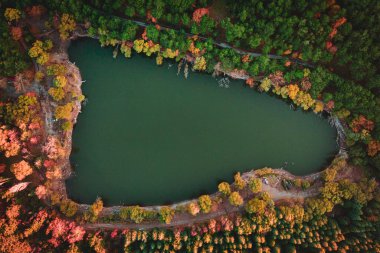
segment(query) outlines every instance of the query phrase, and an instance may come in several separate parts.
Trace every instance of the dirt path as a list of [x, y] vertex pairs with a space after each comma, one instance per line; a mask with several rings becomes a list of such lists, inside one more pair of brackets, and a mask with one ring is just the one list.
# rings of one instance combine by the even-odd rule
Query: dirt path
[[[101, 229], [111, 230], [114, 229], [134, 229], [147, 230], [155, 228], [168, 228], [180, 226], [190, 226], [197, 223], [205, 222], [211, 219], [215, 219], [224, 216], [234, 215], [235, 213], [244, 211], [244, 206], [239, 207], [235, 207], [229, 204], [228, 200], [224, 199], [223, 202], [218, 205], [214, 206], [211, 212], [207, 214], [200, 214], [193, 216], [186, 212], [182, 212], [176, 213], [170, 224], [164, 224], [157, 220], [146, 221], [138, 224], [132, 222], [116, 223], [88, 223], [83, 225], [84, 228], [92, 230]], [[292, 190], [286, 191], [281, 189], [281, 178], [285, 177], [288, 178], [297, 178], [284, 170], [272, 170], [278, 173], [277, 178], [273, 180], [269, 180], [269, 184], [263, 184], [262, 191], [269, 192], [274, 202], [292, 199], [297, 200], [318, 195], [319, 183], [305, 191], [298, 191]], [[116, 212], [122, 207], [112, 207], [104, 209], [103, 215], [108, 215]], [[246, 201], [254, 195], [247, 189], [241, 192], [241, 194]], [[244, 173], [242, 177], [246, 180], [252, 176], [254, 176], [257, 171], [252, 171]], [[172, 209], [179, 205], [184, 205], [197, 200], [189, 200], [191, 201], [182, 202], [172, 206]], [[309, 178], [318, 178], [320, 173], [307, 176]], [[219, 192], [212, 195], [212, 198], [219, 196]], [[155, 206], [145, 208], [155, 209], [159, 208]]]
[[[151, 221], [138, 224], [132, 223], [92, 223], [85, 224], [82, 226], [86, 229], [94, 230], [99, 229], [113, 230], [114, 229], [132, 229], [147, 230], [155, 228], [168, 228], [180, 226], [190, 226], [194, 224], [199, 223], [205, 222], [211, 219], [215, 219], [222, 216], [228, 216], [240, 212], [244, 211], [244, 207], [234, 207], [228, 204], [223, 204], [224, 208], [218, 208], [218, 210], [207, 214], [199, 214], [196, 216], [192, 216], [186, 213], [176, 214], [171, 223], [169, 224], [165, 224], [158, 221]], [[267, 192], [271, 195], [273, 200], [276, 201], [287, 199], [302, 199], [308, 197], [316, 196], [319, 191], [293, 192], [283, 191], [279, 190], [275, 187], [267, 185], [263, 185], [263, 191]]]
[[[281, 169], [272, 170], [278, 175], [273, 176], [268, 180], [268, 184], [263, 184], [262, 191], [268, 192], [275, 203], [286, 201], [302, 201], [306, 198], [318, 196], [323, 183], [320, 179], [322, 173], [317, 173], [303, 177], [298, 177], [293, 175], [288, 172]], [[164, 224], [157, 220], [153, 220], [145, 221], [139, 224], [128, 222], [109, 223], [105, 222], [91, 223], [84, 224], [82, 225], [85, 229], [92, 230], [102, 229], [107, 230], [122, 229], [120, 230], [128, 229], [149, 230], [155, 228], [171, 228], [181, 226], [189, 226], [200, 223], [206, 222], [211, 219], [216, 219], [222, 216], [231, 216], [244, 211], [244, 206], [239, 207], [235, 207], [229, 204], [227, 199], [213, 207], [211, 212], [207, 214], [201, 213], [195, 216], [193, 216], [186, 212], [177, 212], [170, 224]], [[306, 190], [300, 190], [294, 189], [288, 190], [284, 190], [281, 184], [282, 179], [294, 179], [301, 178], [309, 180], [316, 180], [312, 186]], [[341, 169], [341, 173], [337, 175], [336, 180], [347, 179], [356, 182], [363, 177], [361, 169], [348, 165]], [[246, 201], [254, 195], [247, 189], [240, 192]], [[253, 176], [258, 172], [253, 170], [242, 175], [245, 180], [249, 177]], [[109, 208], [105, 208], [106, 214], [114, 213], [120, 207], [111, 207]], [[179, 203], [176, 205], [182, 205], [196, 200], [191, 200], [185, 202]], [[219, 193], [216, 193], [210, 196], [214, 197]], [[343, 154], [343, 158], [347, 158], [347, 156]], [[146, 207], [154, 209], [155, 207]]]

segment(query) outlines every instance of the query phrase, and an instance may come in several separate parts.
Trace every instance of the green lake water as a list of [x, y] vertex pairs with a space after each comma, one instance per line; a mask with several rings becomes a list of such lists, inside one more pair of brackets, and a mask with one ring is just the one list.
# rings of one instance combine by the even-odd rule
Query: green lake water
[[229, 88], [220, 87], [218, 81], [222, 77], [214, 78], [210, 75], [190, 72], [187, 80], [182, 74], [177, 76], [177, 64], [156, 66], [154, 58], [150, 59], [136, 54], [129, 60], [120, 55], [114, 60], [112, 56], [113, 48], [101, 48], [97, 41], [88, 39], [74, 42], [69, 48], [70, 60], [79, 67], [85, 82], [82, 87], [88, 102], [83, 106], [73, 133], [73, 146], [71, 161], [75, 171], [73, 177], [67, 181], [67, 189], [70, 197], [83, 203], [92, 203], [98, 196], [102, 197], [107, 205], [124, 204], [139, 204], [143, 205], [166, 204], [199, 196], [204, 193], [211, 193], [217, 191], [217, 184], [222, 181], [233, 182], [233, 173], [267, 166], [282, 167], [297, 175], [310, 174], [323, 168], [337, 151], [336, 138], [336, 131], [328, 124], [327, 120], [312, 113], [292, 110], [287, 103], [275, 98], [246, 87], [242, 81], [231, 81]]

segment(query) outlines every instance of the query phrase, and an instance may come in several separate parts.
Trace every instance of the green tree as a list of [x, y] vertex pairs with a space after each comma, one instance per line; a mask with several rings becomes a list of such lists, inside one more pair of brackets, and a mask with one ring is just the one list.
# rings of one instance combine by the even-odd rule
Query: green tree
[[159, 32], [155, 26], [151, 25], [150, 25], [146, 27], [146, 34], [148, 38], [149, 39], [155, 42], [158, 42], [159, 36]]
[[221, 25], [225, 32], [227, 42], [231, 43], [234, 42], [235, 42], [236, 45], [237, 40], [242, 39], [245, 37], [245, 28], [243, 25], [235, 24], [231, 23], [230, 17], [226, 19], [222, 20]]

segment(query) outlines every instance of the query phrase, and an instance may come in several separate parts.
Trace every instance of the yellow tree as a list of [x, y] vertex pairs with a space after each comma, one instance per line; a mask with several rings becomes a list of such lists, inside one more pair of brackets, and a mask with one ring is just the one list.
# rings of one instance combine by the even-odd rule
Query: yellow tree
[[98, 197], [95, 202], [91, 205], [89, 209], [84, 215], [85, 220], [95, 221], [100, 213], [103, 209], [103, 201]]
[[295, 104], [302, 107], [303, 110], [307, 110], [313, 106], [315, 102], [315, 101], [308, 93], [301, 91], [300, 90], [297, 94], [296, 98], [294, 100]]
[[135, 40], [134, 43], [133, 48], [137, 53], [141, 53], [143, 49], [144, 45], [144, 40], [140, 39], [141, 40]]
[[246, 183], [242, 177], [241, 176], [240, 172], [239, 172], [235, 174], [234, 177], [234, 183], [236, 187], [238, 190], [242, 190], [246, 185]]
[[131, 56], [132, 50], [131, 52], [131, 47], [126, 43], [122, 43], [120, 49], [122, 53], [123, 53], [126, 58], [130, 58]]
[[159, 217], [161, 221], [167, 224], [169, 224], [174, 216], [175, 212], [173, 209], [167, 206], [165, 206], [161, 208], [159, 212]]
[[78, 204], [73, 201], [69, 199], [64, 199], [60, 204], [60, 211], [68, 217], [71, 217], [75, 215], [78, 209]]
[[67, 81], [66, 77], [62, 75], [57, 75], [59, 76], [56, 76], [53, 82], [56, 87], [62, 88], [66, 86], [67, 82]]
[[227, 182], [223, 182], [219, 184], [218, 187], [219, 193], [220, 191], [223, 195], [227, 196], [230, 195], [231, 191], [230, 186]]
[[141, 223], [145, 218], [145, 214], [144, 209], [138, 206], [132, 206], [130, 210], [130, 215], [129, 215], [131, 220], [132, 220], [136, 223]]
[[252, 198], [254, 199], [249, 200], [245, 207], [247, 212], [256, 214], [261, 215], [264, 213], [267, 203], [263, 200], [256, 198]]
[[244, 201], [240, 194], [239, 193], [239, 192], [234, 191], [236, 192], [232, 192], [229, 197], [229, 203], [234, 206], [239, 206], [243, 204], [244, 202]]
[[264, 78], [261, 82], [258, 89], [261, 91], [265, 91], [265, 92], [269, 91], [269, 90], [272, 85], [272, 83], [270, 79], [268, 78]]
[[198, 198], [198, 203], [200, 208], [203, 213], [209, 213], [211, 210], [212, 205], [212, 201], [209, 195], [203, 195]]
[[161, 54], [158, 54], [156, 58], [156, 64], [158, 65], [162, 65], [163, 63], [163, 58]]
[[257, 178], [253, 177], [249, 179], [248, 185], [252, 193], [257, 193], [261, 191], [262, 189], [262, 182], [260, 178]]
[[19, 20], [21, 16], [21, 12], [17, 9], [13, 8], [6, 8], [4, 15], [7, 21], [11, 22], [13, 21], [17, 21]]
[[193, 68], [195, 70], [203, 71], [206, 70], [206, 64], [207, 66], [206, 59], [202, 56], [198, 57], [196, 57]]
[[49, 54], [48, 52], [52, 47], [53, 46], [52, 41], [48, 40], [47, 40], [43, 42], [39, 40], [36, 40], [33, 44], [33, 45], [29, 50], [29, 56], [33, 58], [36, 58], [37, 63], [42, 65], [46, 63], [49, 59]]
[[172, 59], [176, 57], [177, 56], [178, 56], [179, 51], [177, 50], [173, 50], [169, 48], [168, 48], [164, 50], [162, 54], [164, 58], [170, 58]]
[[56, 76], [65, 75], [67, 71], [67, 69], [65, 65], [61, 64], [52, 64], [48, 66], [47, 67], [47, 71], [46, 71], [48, 75]]
[[62, 88], [58, 88], [52, 87], [50, 88], [49, 88], [48, 92], [51, 97], [56, 101], [59, 101], [63, 99], [65, 95], [64, 90]]
[[324, 180], [328, 182], [334, 181], [335, 178], [337, 173], [337, 169], [334, 169], [336, 168], [332, 166], [328, 168], [323, 172], [323, 176], [322, 174]]
[[281, 96], [282, 98], [286, 99], [288, 96], [289, 91], [288, 86], [282, 86], [282, 87], [278, 85], [274, 86], [272, 90], [273, 92], [274, 93]]
[[73, 107], [72, 103], [68, 103], [65, 105], [61, 106], [57, 106], [56, 110], [55, 111], [55, 115], [56, 119], [65, 119], [70, 120], [71, 118], [71, 113], [73, 109]]
[[291, 84], [289, 85], [288, 86], [288, 95], [290, 99], [294, 100], [296, 97], [300, 89], [299, 88], [297, 84]]
[[60, 23], [58, 28], [59, 30], [60, 36], [62, 40], [66, 40], [68, 38], [69, 34], [70, 33], [74, 31], [76, 26], [76, 23], [74, 19], [71, 15], [64, 13], [61, 17]]
[[324, 107], [324, 103], [321, 101], [316, 101], [314, 107], [313, 111], [315, 112], [313, 113], [318, 113], [323, 111]]

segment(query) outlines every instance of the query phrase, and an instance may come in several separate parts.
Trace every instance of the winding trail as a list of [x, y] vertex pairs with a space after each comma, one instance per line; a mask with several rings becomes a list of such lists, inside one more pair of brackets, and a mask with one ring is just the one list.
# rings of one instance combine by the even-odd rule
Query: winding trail
[[[177, 212], [169, 225], [156, 220], [149, 220], [138, 224], [131, 222], [120, 222], [114, 223], [108, 222], [86, 223], [81, 226], [88, 230], [95, 230], [100, 229], [107, 230], [120, 229], [122, 230], [127, 229], [148, 230], [156, 228], [171, 228], [181, 226], [191, 226], [195, 224], [206, 222], [211, 219], [216, 219], [225, 216], [233, 216], [237, 213], [244, 212], [244, 206], [237, 207], [230, 205], [227, 199], [224, 199], [222, 203], [214, 205], [210, 213], [206, 214], [200, 213], [195, 216], [193, 216], [186, 212]], [[298, 177], [293, 175], [288, 172], [281, 169], [274, 169], [275, 176], [269, 178], [268, 184], [263, 184], [262, 191], [269, 193], [273, 201], [278, 203], [284, 201], [303, 201], [305, 198], [319, 196], [319, 190], [323, 183], [319, 180], [321, 173], [317, 173], [303, 177]], [[290, 179], [302, 178], [310, 180], [316, 180], [314, 185], [307, 190], [301, 191], [292, 189], [287, 191], [282, 189], [281, 180], [285, 178]], [[105, 216], [116, 213], [120, 210], [121, 206], [105, 207], [101, 216]], [[255, 195], [247, 188], [240, 193], [246, 201]], [[251, 176], [256, 176], [257, 171], [253, 170], [245, 173], [242, 176], [244, 180], [248, 180]], [[348, 178], [355, 169], [352, 167], [347, 167], [347, 172], [341, 175], [340, 178]], [[197, 200], [190, 200], [170, 206], [174, 208], [179, 205], [184, 205]], [[152, 207], [144, 207], [147, 209], [159, 210], [159, 206], [154, 206]], [[215, 193], [210, 196], [213, 198], [220, 196], [219, 193]], [[357, 175], [357, 173], [353, 173], [353, 175]]]
[[[319, 196], [320, 192], [320, 188], [324, 185], [321, 179], [321, 172], [301, 177], [295, 176], [288, 172], [282, 169], [273, 169], [272, 172], [276, 175], [271, 177], [262, 176], [268, 179], [268, 184], [263, 184], [262, 191], [269, 193], [273, 201], [277, 203], [292, 201], [298, 201], [303, 202], [306, 198]], [[244, 212], [244, 206], [236, 207], [229, 204], [225, 198], [222, 203], [213, 207], [211, 212], [207, 214], [199, 213], [197, 216], [193, 216], [186, 212], [176, 213], [170, 224], [161, 223], [159, 220], [153, 220], [145, 221], [138, 224], [131, 222], [120, 222], [114, 223], [108, 222], [86, 223], [81, 225], [88, 230], [96, 230], [100, 229], [105, 230], [111, 230], [118, 229], [123, 230], [127, 229], [148, 230], [156, 228], [168, 228], [188, 226], [206, 222], [211, 219], [216, 219], [225, 216], [233, 216], [237, 213]], [[303, 191], [291, 189], [286, 191], [281, 187], [281, 182], [283, 178], [290, 179], [295, 179], [300, 178], [316, 182], [308, 189]], [[356, 167], [348, 165], [341, 169], [335, 180], [348, 179], [354, 182], [359, 181], [362, 177], [362, 171]], [[112, 214], [122, 207], [116, 206], [113, 207], [106, 207], [102, 213]], [[249, 189], [245, 189], [241, 193], [245, 200], [247, 200], [254, 196]], [[255, 176], [258, 171], [253, 170], [245, 173], [241, 176], [246, 180], [253, 176]], [[183, 205], [196, 200], [189, 200], [172, 206], [173, 209], [178, 205]], [[343, 152], [337, 156], [344, 159], [348, 159], [347, 153]], [[148, 209], [156, 209], [159, 207], [155, 206], [156, 207], [145, 207]], [[220, 193], [215, 193], [210, 196], [215, 197]]]
[[[211, 219], [215, 219], [224, 216], [230, 216], [240, 212], [244, 212], [244, 206], [238, 207], [231, 206], [227, 203], [223, 203], [222, 208], [218, 208], [218, 210], [211, 212], [207, 214], [198, 214], [197, 216], [193, 216], [187, 213], [176, 214], [170, 224], [162, 223], [158, 221], [152, 221], [144, 222], [139, 224], [133, 223], [89, 223], [82, 225], [85, 229], [91, 230], [102, 229], [108, 230], [119, 229], [131, 229], [148, 230], [156, 228], [169, 228], [181, 226], [190, 226], [197, 223], [202, 223], [207, 221]], [[271, 196], [273, 201], [275, 202], [287, 199], [303, 199], [307, 197], [311, 197], [319, 195], [319, 191], [313, 190], [309, 191], [295, 192], [283, 191], [279, 190], [274, 186], [267, 185], [263, 185], [262, 190], [268, 192]]]

